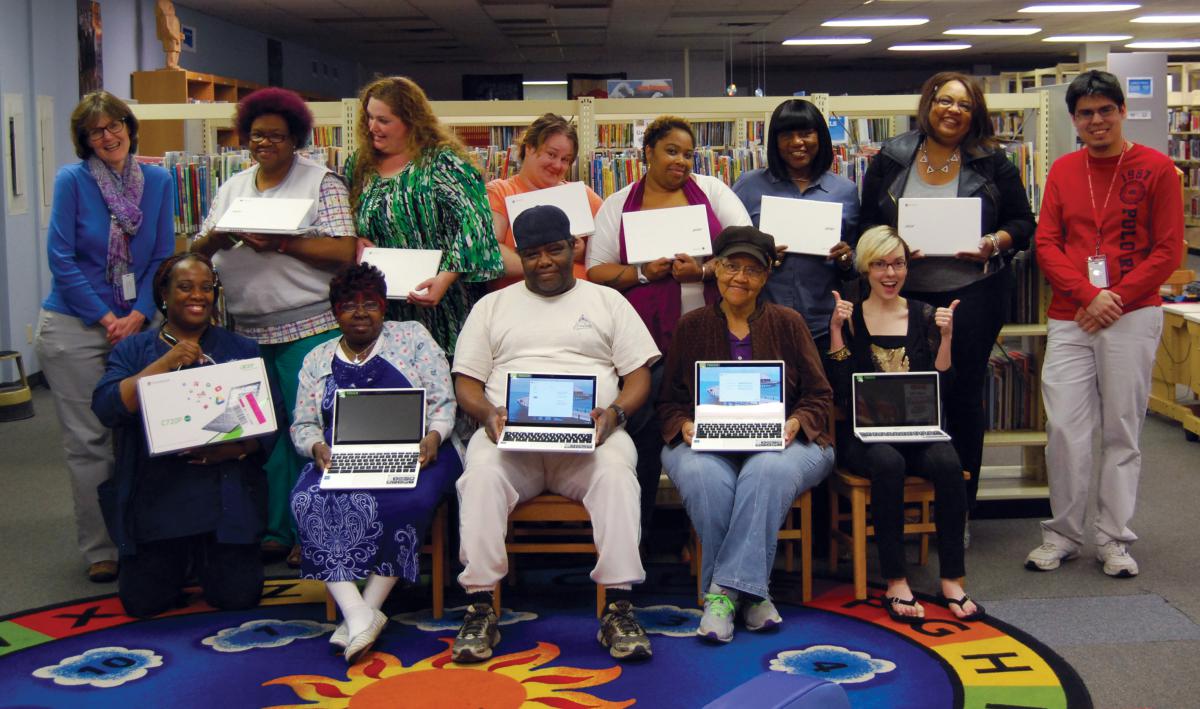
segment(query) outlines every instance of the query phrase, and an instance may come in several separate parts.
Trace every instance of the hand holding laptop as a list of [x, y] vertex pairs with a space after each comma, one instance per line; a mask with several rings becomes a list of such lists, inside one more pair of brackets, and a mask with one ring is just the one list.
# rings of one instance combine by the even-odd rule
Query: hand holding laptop
[[323, 472], [328, 470], [332, 456], [331, 448], [322, 441], [313, 445], [312, 450], [312, 455], [315, 466]]
[[418, 461], [420, 466], [424, 467], [435, 462], [437, 458], [438, 452], [441, 442], [441, 435], [436, 431], [429, 431], [421, 440], [419, 444], [419, 454]]
[[[611, 409], [597, 407], [592, 409], [590, 415], [595, 425], [595, 445], [598, 446], [605, 442], [608, 436], [616, 427], [610, 420], [609, 415]], [[612, 413], [614, 419], [616, 414]]]
[[484, 422], [484, 427], [487, 434], [493, 443], [498, 443], [503, 432], [507, 419], [507, 408], [502, 406], [500, 407], [494, 407]]

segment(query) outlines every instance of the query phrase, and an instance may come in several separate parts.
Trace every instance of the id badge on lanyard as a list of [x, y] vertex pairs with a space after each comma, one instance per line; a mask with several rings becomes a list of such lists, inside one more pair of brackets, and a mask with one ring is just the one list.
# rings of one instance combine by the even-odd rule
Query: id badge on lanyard
[[1106, 257], [1103, 255], [1095, 255], [1087, 257], [1087, 271], [1089, 282], [1094, 286], [1101, 289], [1108, 288], [1110, 284], [1108, 275]]
[[1102, 238], [1102, 220], [1105, 212], [1124, 157], [1129, 148], [1129, 144], [1125, 143], [1119, 156], [1101, 208], [1097, 209], [1093, 188], [1089, 155], [1085, 152], [1085, 162], [1088, 185], [1088, 192], [1091, 203], [1096, 231], [1095, 254], [1086, 258], [1086, 269], [1089, 282], [1095, 287], [1103, 289], [1110, 286], [1106, 258], [1101, 252]]

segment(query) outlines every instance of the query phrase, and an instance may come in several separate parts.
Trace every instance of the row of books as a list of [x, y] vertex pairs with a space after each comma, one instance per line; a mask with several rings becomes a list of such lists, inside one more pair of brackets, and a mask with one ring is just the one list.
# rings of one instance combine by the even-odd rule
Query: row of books
[[765, 149], [759, 145], [749, 147], [728, 149], [710, 148], [701, 148], [695, 151], [693, 173], [717, 177], [732, 186], [744, 172], [764, 167], [766, 163]]
[[765, 143], [767, 137], [766, 126], [766, 121], [746, 120], [746, 139], [747, 143], [757, 144], [761, 145]]
[[1184, 193], [1183, 205], [1185, 218], [1195, 224], [1200, 223], [1200, 190], [1190, 189]]
[[1037, 379], [1037, 366], [1032, 352], [1006, 349], [998, 344], [989, 360], [985, 391], [986, 426], [989, 431], [1029, 430], [1041, 427], [1037, 413], [1036, 387], [1032, 385]]
[[485, 182], [495, 179], [506, 179], [516, 174], [519, 170], [520, 157], [518, 145], [511, 145], [504, 147], [493, 145], [483, 147], [468, 147], [468, 151], [484, 178]]
[[847, 140], [850, 145], [859, 147], [872, 146], [876, 147], [884, 141], [891, 137], [891, 120], [887, 118], [846, 118], [846, 124]]
[[469, 147], [484, 148], [491, 146], [501, 146], [506, 147], [518, 143], [526, 130], [525, 126], [454, 125], [453, 129], [455, 133], [464, 144]]
[[[597, 148], [618, 149], [641, 148], [643, 131], [650, 121], [641, 120], [635, 122], [603, 123], [597, 124]], [[695, 137], [695, 146], [711, 146], [718, 147], [735, 145], [737, 141], [734, 121], [697, 121], [691, 123]], [[754, 130], [759, 142], [764, 131], [763, 122], [751, 122], [747, 123], [747, 132]], [[749, 142], [755, 140], [748, 137]]]
[[1200, 189], [1200, 165], [1192, 164], [1188, 165], [1179, 165], [1177, 166], [1183, 173], [1184, 187], [1194, 189]]
[[326, 125], [321, 126], [314, 126], [310, 135], [309, 145], [323, 147], [339, 147], [345, 145], [342, 126]]
[[1040, 207], [1041, 187], [1037, 178], [1036, 155], [1033, 141], [1008, 141], [1003, 143], [1003, 147], [1008, 159], [1017, 169], [1020, 175], [1033, 211], [1037, 213]]
[[1167, 154], [1172, 158], [1176, 160], [1200, 160], [1200, 138], [1195, 137], [1191, 138], [1173, 135], [1168, 138], [1168, 147]]
[[1168, 108], [1168, 121], [1169, 131], [1176, 132], [1200, 132], [1200, 109]]
[[174, 185], [175, 207], [175, 233], [193, 235], [199, 230], [220, 185], [231, 176], [254, 164], [248, 150], [232, 150], [214, 155], [202, 155], [172, 150], [164, 155], [162, 165], [171, 174]]
[[592, 189], [603, 197], [607, 197], [644, 176], [645, 168], [638, 150], [614, 153], [595, 152], [590, 162], [589, 176]]
[[1015, 113], [1000, 113], [990, 115], [994, 133], [999, 136], [1008, 137], [1022, 136], [1024, 120], [1023, 114]]
[[633, 123], [602, 123], [597, 125], [597, 147], [604, 148], [627, 148], [634, 147], [635, 132]]

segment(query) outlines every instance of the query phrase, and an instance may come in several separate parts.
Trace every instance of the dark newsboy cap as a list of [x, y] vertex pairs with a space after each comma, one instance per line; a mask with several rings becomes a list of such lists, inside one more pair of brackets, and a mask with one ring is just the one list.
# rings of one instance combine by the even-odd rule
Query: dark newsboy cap
[[714, 244], [714, 254], [719, 257], [728, 257], [735, 254], [746, 254], [757, 260], [765, 267], [770, 268], [776, 256], [776, 249], [773, 237], [752, 226], [732, 226], [724, 229], [718, 236]]
[[563, 210], [553, 205], [538, 205], [521, 212], [513, 221], [512, 228], [517, 251], [540, 246], [552, 242], [570, 239], [572, 237], [569, 218]]

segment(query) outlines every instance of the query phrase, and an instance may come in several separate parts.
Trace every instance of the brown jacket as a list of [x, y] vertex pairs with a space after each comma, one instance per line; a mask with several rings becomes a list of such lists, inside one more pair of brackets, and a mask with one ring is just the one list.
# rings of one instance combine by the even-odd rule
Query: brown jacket
[[[825, 375], [820, 356], [802, 316], [790, 309], [760, 300], [758, 307], [749, 319], [752, 355], [755, 360], [781, 360], [785, 362], [785, 406], [800, 423], [803, 440], [816, 442], [822, 446], [832, 444], [827, 433], [827, 424], [833, 409], [832, 389]], [[684, 422], [694, 418], [695, 361], [731, 359], [728, 328], [725, 316], [718, 303], [692, 311], [679, 319], [665, 362], [665, 370], [657, 406], [664, 440], [671, 443], [679, 436]]]

